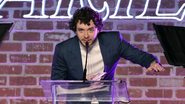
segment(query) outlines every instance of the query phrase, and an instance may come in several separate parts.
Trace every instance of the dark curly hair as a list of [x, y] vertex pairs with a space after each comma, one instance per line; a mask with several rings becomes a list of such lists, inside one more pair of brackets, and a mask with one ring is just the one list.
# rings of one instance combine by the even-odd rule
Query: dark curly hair
[[103, 26], [102, 19], [99, 14], [99, 13], [95, 11], [88, 7], [83, 7], [81, 8], [76, 10], [74, 14], [73, 15], [73, 16], [69, 22], [69, 27], [72, 31], [76, 32], [76, 26], [78, 21], [80, 20], [80, 22], [85, 24], [90, 25], [90, 20], [92, 20], [97, 28], [98, 28], [98, 29], [100, 32]]

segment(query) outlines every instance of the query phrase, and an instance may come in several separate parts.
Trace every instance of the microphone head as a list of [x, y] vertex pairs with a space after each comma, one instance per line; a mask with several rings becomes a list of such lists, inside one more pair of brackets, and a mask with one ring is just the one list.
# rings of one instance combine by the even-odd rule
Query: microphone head
[[89, 46], [89, 43], [87, 41], [86, 43], [86, 48], [90, 47]]

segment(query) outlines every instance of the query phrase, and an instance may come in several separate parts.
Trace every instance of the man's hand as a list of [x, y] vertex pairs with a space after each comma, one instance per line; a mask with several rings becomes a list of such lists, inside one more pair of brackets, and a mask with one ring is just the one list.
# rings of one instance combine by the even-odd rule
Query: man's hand
[[99, 80], [103, 79], [104, 75], [105, 77], [106, 72], [102, 72], [104, 73], [98, 73], [94, 75], [92, 75], [89, 77], [87, 77], [87, 80], [95, 81], [99, 81]]
[[165, 70], [160, 63], [158, 63], [154, 61], [154, 63], [153, 61], [147, 69], [146, 72], [155, 71], [156, 72], [165, 71]]

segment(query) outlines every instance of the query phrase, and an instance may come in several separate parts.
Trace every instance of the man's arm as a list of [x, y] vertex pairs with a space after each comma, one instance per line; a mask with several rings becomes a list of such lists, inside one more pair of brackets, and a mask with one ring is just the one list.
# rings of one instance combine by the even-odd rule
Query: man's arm
[[120, 42], [121, 46], [120, 44], [121, 48], [121, 53], [124, 58], [129, 60], [133, 62], [134, 63], [136, 63], [146, 68], [147, 68], [147, 72], [154, 70], [155, 71], [160, 72], [158, 71], [163, 71], [165, 70], [162, 66], [157, 60], [157, 58], [153, 56], [153, 55], [138, 49], [131, 45], [122, 38], [122, 36], [120, 36], [121, 44]]

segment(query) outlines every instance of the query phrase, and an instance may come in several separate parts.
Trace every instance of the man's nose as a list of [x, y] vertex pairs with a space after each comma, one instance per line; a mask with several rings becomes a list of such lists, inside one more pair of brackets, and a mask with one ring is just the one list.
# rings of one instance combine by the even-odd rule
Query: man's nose
[[86, 31], [84, 35], [85, 38], [88, 38], [89, 36], [88, 32]]

